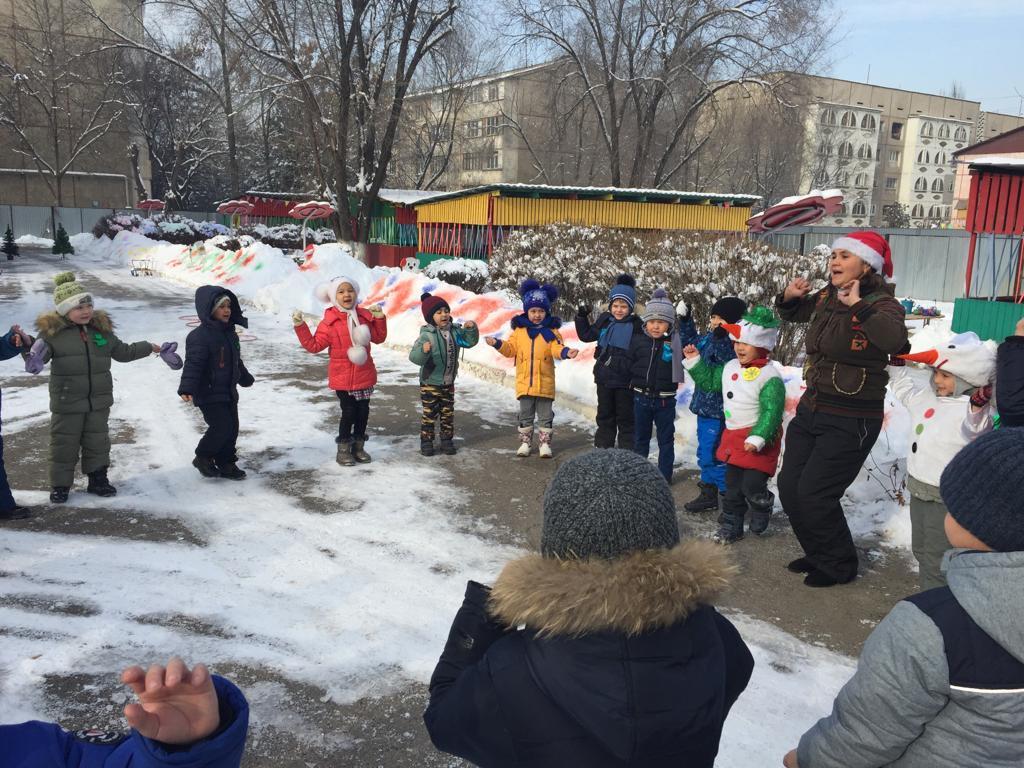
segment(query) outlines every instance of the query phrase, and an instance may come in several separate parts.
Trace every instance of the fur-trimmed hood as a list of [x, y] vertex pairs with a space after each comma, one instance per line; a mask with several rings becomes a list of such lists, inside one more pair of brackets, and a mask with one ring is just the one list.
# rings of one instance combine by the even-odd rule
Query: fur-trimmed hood
[[513, 330], [517, 328], [548, 328], [556, 330], [561, 328], [563, 323], [562, 319], [549, 313], [546, 316], [539, 326], [534, 325], [528, 318], [525, 312], [513, 317], [510, 322], [510, 325]]
[[[40, 314], [36, 321], [36, 327], [41, 337], [47, 339], [52, 338], [66, 328], [71, 327], [75, 324], [55, 311]], [[103, 310], [94, 310], [93, 316], [88, 325], [103, 333], [113, 332], [114, 324], [108, 313]]]
[[489, 612], [509, 628], [524, 625], [540, 634], [577, 636], [595, 632], [617, 632], [634, 635], [672, 625], [684, 619], [701, 604], [710, 604], [726, 587], [737, 570], [730, 562], [723, 548], [708, 541], [688, 540], [669, 550], [640, 551], [615, 560], [562, 560], [532, 554], [508, 563], [494, 584], [488, 605]]

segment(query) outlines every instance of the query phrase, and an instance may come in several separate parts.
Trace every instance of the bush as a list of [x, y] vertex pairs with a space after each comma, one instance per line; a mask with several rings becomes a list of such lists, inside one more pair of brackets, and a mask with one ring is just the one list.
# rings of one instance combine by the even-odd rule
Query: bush
[[[261, 224], [242, 226], [237, 231], [239, 235], [247, 235], [270, 246], [285, 250], [302, 249], [302, 228], [300, 224], [289, 224], [271, 227]], [[337, 242], [334, 231], [328, 227], [307, 229], [306, 243], [320, 244]]]
[[431, 262], [423, 269], [424, 274], [430, 277], [478, 294], [484, 290], [488, 282], [488, 268], [486, 262], [478, 259], [463, 259], [438, 259]]
[[[563, 317], [572, 317], [578, 305], [604, 309], [609, 290], [618, 274], [629, 271], [637, 281], [638, 306], [659, 286], [665, 287], [674, 302], [685, 298], [699, 327], [706, 327], [712, 302], [725, 295], [739, 296], [750, 303], [770, 304], [793, 276], [806, 275], [812, 282], [825, 280], [828, 256], [817, 249], [808, 256], [782, 251], [743, 236], [684, 232], [640, 232], [562, 224], [553, 224], [538, 229], [514, 231], [494, 253], [490, 265], [490, 286], [515, 292], [521, 280], [531, 276], [556, 285], [561, 293], [557, 306]], [[789, 365], [800, 357], [806, 326], [782, 324], [776, 358]]]
[[229, 228], [213, 221], [197, 221], [171, 213], [163, 214], [156, 214], [150, 218], [144, 218], [136, 214], [122, 213], [105, 217], [97, 222], [92, 231], [95, 237], [107, 237], [112, 239], [120, 231], [136, 232], [152, 239], [184, 245], [188, 245], [217, 236], [232, 233]]

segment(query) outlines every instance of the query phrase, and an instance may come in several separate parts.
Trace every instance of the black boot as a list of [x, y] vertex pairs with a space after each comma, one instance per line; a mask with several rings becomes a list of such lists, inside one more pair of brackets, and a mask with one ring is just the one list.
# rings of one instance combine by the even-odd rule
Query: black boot
[[433, 440], [429, 440], [421, 439], [421, 446], [420, 450], [422, 455], [429, 457], [435, 455], [435, 449]]
[[789, 562], [786, 567], [790, 572], [797, 573], [809, 573], [815, 569], [815, 568], [811, 561], [805, 557], [802, 557]]
[[758, 497], [749, 499], [749, 509], [751, 513], [751, 518], [749, 526], [750, 532], [756, 535], [761, 535], [766, 532], [773, 509], [775, 496], [770, 491], [766, 491], [763, 497]]
[[714, 535], [714, 540], [721, 544], [730, 544], [740, 540], [744, 537], [744, 518], [742, 513], [738, 515], [730, 512], [723, 511], [722, 515], [723, 521], [720, 525], [719, 529]]
[[108, 497], [116, 495], [117, 491], [115, 487], [110, 484], [107, 477], [107, 468], [105, 467], [88, 473], [88, 481], [87, 492], [93, 494], [103, 497]]
[[196, 455], [191, 464], [200, 472], [203, 477], [212, 478], [216, 478], [220, 476], [218, 469], [211, 457], [203, 457]]
[[19, 520], [29, 518], [32, 514], [32, 509], [17, 505], [11, 509], [4, 511], [0, 511], [0, 520]]
[[246, 472], [240, 469], [235, 462], [226, 462], [222, 464], [218, 463], [217, 468], [219, 472], [219, 476], [227, 479], [239, 481], [246, 478]]
[[452, 439], [442, 439], [440, 442], [440, 449], [443, 454], [448, 455], [455, 455], [457, 452]]
[[372, 459], [370, 455], [363, 450], [365, 439], [354, 439], [352, 446], [352, 455], [356, 462], [361, 463], [370, 463]]
[[70, 487], [54, 486], [51, 491], [49, 499], [52, 503], [61, 504], [66, 503], [68, 499]]
[[804, 579], [804, 585], [815, 588], [826, 588], [841, 584], [847, 583], [854, 579], [839, 580], [817, 569], [813, 569], [807, 573]]
[[700, 495], [694, 499], [684, 504], [684, 508], [687, 512], [694, 513], [719, 509], [719, 490], [717, 486], [713, 484], [699, 483]]
[[354, 466], [356, 461], [352, 454], [352, 442], [350, 441], [338, 441], [337, 445], [336, 462], [341, 466]]

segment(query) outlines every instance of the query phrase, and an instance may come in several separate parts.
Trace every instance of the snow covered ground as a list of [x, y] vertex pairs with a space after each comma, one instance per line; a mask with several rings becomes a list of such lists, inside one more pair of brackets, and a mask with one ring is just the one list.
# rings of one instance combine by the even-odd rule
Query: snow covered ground
[[[100, 506], [142, 518], [179, 520], [204, 541], [204, 547], [181, 541], [148, 541], [4, 529], [0, 543], [0, 723], [55, 715], [44, 710], [41, 683], [46, 675], [110, 671], [126, 664], [178, 652], [219, 665], [237, 663], [323, 688], [325, 700], [343, 703], [427, 682], [468, 578], [490, 579], [517, 550], [497, 542], [485, 525], [467, 526], [468, 494], [456, 488], [447, 469], [415, 460], [415, 434], [374, 437], [375, 461], [358, 478], [333, 463], [333, 441], [329, 426], [338, 406], [294, 375], [310, 357], [296, 346], [287, 316], [294, 307], [319, 313], [310, 293], [315, 282], [343, 272], [372, 284], [367, 300], [384, 302], [393, 341], [408, 344], [421, 323], [418, 296], [427, 287], [449, 298], [458, 319], [478, 319], [485, 334], [499, 331], [513, 311], [501, 297], [467, 295], [422, 276], [369, 270], [351, 260], [338, 245], [317, 248], [316, 269], [300, 270], [272, 248], [220, 257], [123, 233], [109, 246], [77, 235], [75, 261], [95, 279], [144, 291], [145, 301], [97, 298], [98, 306], [111, 311], [123, 340], [184, 340], [193, 285], [219, 280], [231, 283], [249, 302], [250, 335], [260, 342], [243, 346], [250, 369], [261, 371], [261, 382], [243, 394], [243, 438], [269, 447], [262, 472], [241, 484], [204, 484], [198, 495], [196, 474], [189, 462], [203, 425], [195, 412], [176, 398], [177, 377], [155, 358], [115, 367], [114, 426], [131, 426], [134, 442], [115, 445], [117, 497], [106, 501], [76, 493], [70, 504], [85, 513]], [[739, 768], [777, 764], [806, 728], [828, 712], [834, 694], [854, 670], [851, 659], [799, 641], [761, 620], [733, 615], [758, 662], [753, 681], [728, 720], [719, 764]], [[47, 421], [46, 387], [19, 382], [4, 388], [4, 434], [17, 434]], [[25, 323], [49, 306], [49, 270], [16, 275], [22, 292], [5, 313]], [[515, 400], [486, 378], [470, 385], [463, 406], [493, 409], [507, 423]], [[588, 350], [582, 362], [559, 364], [559, 385], [584, 402], [593, 400]], [[374, 351], [382, 372], [381, 392], [416, 375], [402, 354]], [[889, 466], [905, 447], [906, 425], [893, 409], [878, 457]], [[28, 594], [74, 606], [68, 614], [45, 613], [2, 598]], [[859, 524], [904, 537], [895, 519], [900, 513], [876, 501], [877, 516]], [[289, 492], [272, 476], [313, 468], [316, 478], [299, 492]], [[127, 278], [128, 261], [151, 258], [168, 278]], [[169, 624], [145, 619], [182, 615], [201, 621], [208, 631], [185, 635]], [[869, 510], [887, 481], [870, 474], [855, 489]], [[497, 372], [506, 362], [483, 345], [467, 353], [467, 360]], [[313, 514], [301, 495], [317, 497], [340, 514]], [[23, 503], [44, 505], [44, 491], [15, 488]], [[680, 407], [679, 432], [686, 434], [688, 411]]]

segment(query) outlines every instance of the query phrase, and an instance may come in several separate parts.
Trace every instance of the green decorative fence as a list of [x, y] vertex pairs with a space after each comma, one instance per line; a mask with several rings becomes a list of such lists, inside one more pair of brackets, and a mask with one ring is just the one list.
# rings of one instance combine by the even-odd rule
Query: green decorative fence
[[1013, 333], [1016, 322], [1024, 316], [1024, 304], [1015, 303], [1010, 301], [989, 301], [981, 299], [959, 298], [955, 300], [952, 327], [953, 332], [974, 331], [980, 338], [1001, 341]]

